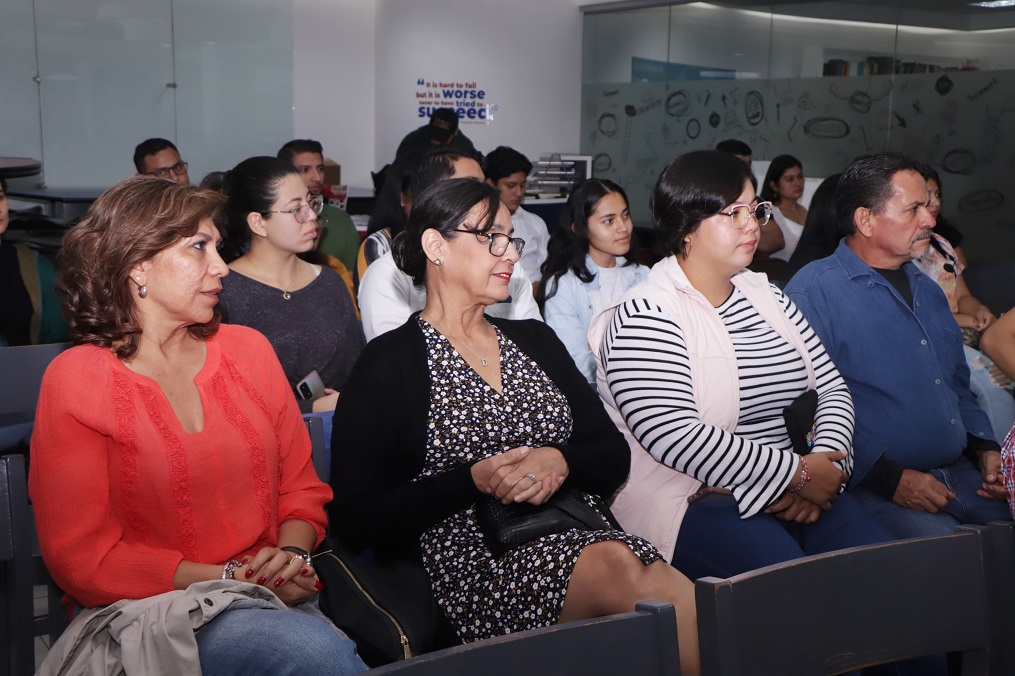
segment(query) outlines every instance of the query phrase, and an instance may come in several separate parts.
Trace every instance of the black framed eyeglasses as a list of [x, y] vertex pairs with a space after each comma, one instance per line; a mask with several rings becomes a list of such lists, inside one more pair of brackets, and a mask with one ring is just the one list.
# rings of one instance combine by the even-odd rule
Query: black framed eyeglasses
[[503, 256], [507, 250], [508, 244], [512, 244], [520, 257], [525, 247], [525, 240], [521, 238], [513, 237], [503, 233], [484, 233], [473, 230], [459, 228], [453, 231], [476, 235], [477, 239], [481, 240], [485, 238], [488, 241], [490, 253], [497, 257]]
[[293, 216], [299, 224], [305, 223], [311, 219], [308, 210], [313, 212], [314, 216], [319, 216], [323, 210], [324, 200], [323, 196], [319, 195], [308, 202], [295, 208], [287, 210], [271, 210], [260, 212], [262, 216], [267, 216], [272, 213], [289, 214]]
[[181, 161], [171, 166], [160, 168], [152, 172], [148, 172], [149, 175], [164, 179], [168, 177], [171, 173], [178, 176], [187, 174], [188, 168], [188, 163], [184, 161]]
[[738, 204], [732, 205], [729, 212], [719, 212], [720, 215], [724, 215], [730, 217], [732, 226], [736, 229], [742, 229], [746, 227], [752, 215], [757, 221], [759, 226], [763, 226], [767, 224], [771, 217], [773, 209], [772, 202], [759, 202], [753, 209], [750, 205]]

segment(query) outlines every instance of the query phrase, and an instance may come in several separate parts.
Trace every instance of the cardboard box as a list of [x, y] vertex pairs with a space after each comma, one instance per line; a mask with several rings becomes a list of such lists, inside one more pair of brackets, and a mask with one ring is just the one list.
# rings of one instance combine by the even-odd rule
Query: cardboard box
[[324, 183], [327, 185], [338, 185], [342, 183], [341, 178], [341, 166], [332, 160], [327, 158], [324, 159], [325, 167], [324, 171], [325, 177]]

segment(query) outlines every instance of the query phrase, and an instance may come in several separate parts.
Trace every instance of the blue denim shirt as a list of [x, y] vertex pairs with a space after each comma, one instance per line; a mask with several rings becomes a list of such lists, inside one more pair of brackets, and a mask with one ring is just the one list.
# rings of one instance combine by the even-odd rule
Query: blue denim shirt
[[854, 442], [855, 465], [850, 485], [855, 486], [882, 454], [906, 468], [923, 471], [944, 466], [958, 459], [967, 445], [967, 433], [993, 440], [989, 421], [969, 390], [969, 371], [964, 357], [961, 333], [940, 287], [909, 262], [903, 266], [911, 287], [913, 309], [885, 278], [859, 258], [842, 240], [833, 255], [807, 265], [791, 279], [784, 291], [804, 313], [852, 392], [856, 415]]

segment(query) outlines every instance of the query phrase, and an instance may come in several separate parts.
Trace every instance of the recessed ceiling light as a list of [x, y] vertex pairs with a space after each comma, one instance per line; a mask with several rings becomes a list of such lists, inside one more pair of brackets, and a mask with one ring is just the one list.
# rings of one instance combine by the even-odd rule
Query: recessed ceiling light
[[972, 6], [987, 8], [998, 8], [1011, 7], [1015, 6], [1015, 0], [984, 0], [986, 1], [968, 3]]

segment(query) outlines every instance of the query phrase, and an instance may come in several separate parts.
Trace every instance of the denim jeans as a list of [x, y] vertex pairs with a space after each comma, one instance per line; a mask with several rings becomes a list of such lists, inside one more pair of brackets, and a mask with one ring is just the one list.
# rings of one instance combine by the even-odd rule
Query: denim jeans
[[988, 416], [996, 440], [1000, 443], [1004, 438], [1015, 421], [1015, 398], [1009, 390], [999, 388], [991, 379], [989, 369], [992, 365], [991, 361], [980, 352], [968, 346], [964, 346], [965, 357], [970, 370], [970, 390], [980, 406]]
[[946, 511], [933, 514], [900, 506], [892, 501], [862, 488], [855, 489], [852, 494], [878, 521], [900, 538], [921, 537], [952, 534], [958, 524], [983, 524], [997, 520], [1012, 520], [1007, 501], [986, 499], [976, 494], [983, 481], [982, 475], [966, 457], [960, 457], [957, 461], [945, 467], [932, 470], [928, 473], [943, 483], [956, 495], [956, 499], [949, 501]]
[[681, 525], [672, 564], [692, 580], [705, 576], [728, 577], [744, 572], [810, 555], [851, 547], [894, 540], [892, 534], [872, 518], [849, 493], [842, 493], [829, 511], [823, 512], [816, 523], [805, 525], [784, 522], [765, 512], [741, 520], [734, 497], [728, 495], [710, 494], [690, 505]]
[[206, 676], [259, 674], [302, 676], [313, 674], [333, 674], [344, 676], [363, 672], [368, 669], [356, 652], [355, 643], [339, 632], [315, 607], [305, 612], [293, 608], [287, 611], [268, 609], [235, 609], [225, 611], [196, 633], [201, 669]]

